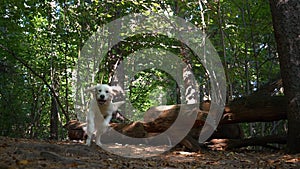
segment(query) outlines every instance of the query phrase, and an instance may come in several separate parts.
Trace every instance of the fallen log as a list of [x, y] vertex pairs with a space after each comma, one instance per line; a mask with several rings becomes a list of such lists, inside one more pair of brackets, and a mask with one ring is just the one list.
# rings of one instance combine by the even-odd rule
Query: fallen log
[[86, 123], [79, 122], [78, 120], [70, 120], [68, 123], [63, 126], [66, 130], [67, 128], [68, 134], [68, 138], [71, 140], [84, 140], [87, 136], [84, 131], [83, 128], [85, 125], [86, 127]]
[[197, 140], [192, 137], [193, 136], [188, 135], [179, 143], [182, 145], [186, 148], [191, 151], [196, 152], [201, 150], [201, 148]]
[[[224, 108], [223, 116], [219, 123], [220, 124], [227, 124], [247, 122], [265, 122], [281, 120], [287, 118], [287, 102], [284, 96], [265, 96], [263, 97], [253, 97], [241, 98], [231, 103]], [[206, 101], [200, 105], [201, 109], [187, 111], [186, 109], [194, 107], [196, 105], [184, 105], [162, 106], [154, 107], [145, 112], [144, 121], [146, 122], [144, 125], [147, 131], [163, 131], [167, 129], [176, 119], [179, 112], [181, 108], [185, 109], [184, 111], [188, 113], [197, 113], [197, 118], [194, 127], [203, 126], [207, 117], [210, 104], [210, 102]]]
[[146, 113], [145, 111], [144, 122], [144, 126], [146, 131], [149, 132], [163, 132], [167, 130], [175, 121], [180, 113], [183, 117], [186, 120], [181, 120], [182, 123], [193, 123], [196, 121], [193, 121], [197, 115], [197, 119], [203, 118], [203, 122], [207, 115], [207, 112], [205, 112], [199, 111], [199, 105], [195, 104], [191, 104], [189, 105], [177, 105], [159, 106], [150, 108]]
[[247, 97], [238, 99], [230, 103], [230, 104], [225, 107], [224, 111], [223, 118], [220, 122], [222, 124], [230, 123], [253, 122], [265, 122], [282, 120], [287, 118], [287, 103], [288, 103], [285, 97], [283, 96], [253, 96], [251, 97]]
[[272, 135], [270, 136], [256, 137], [244, 139], [213, 139], [211, 140], [206, 144], [210, 149], [215, 150], [229, 150], [237, 148], [245, 147], [250, 146], [261, 146], [269, 148], [276, 148], [268, 144], [286, 144], [287, 140], [287, 137], [285, 136], [280, 136]]
[[[195, 107], [195, 105], [175, 105], [154, 107], [148, 110], [145, 114], [145, 122], [117, 123], [112, 123], [111, 127], [117, 131], [127, 136], [138, 138], [146, 138], [157, 135], [167, 130], [174, 122], [178, 116], [179, 112], [186, 115], [186, 121], [182, 123], [183, 127], [185, 123], [194, 123], [192, 131], [181, 142], [182, 145], [193, 151], [200, 148], [197, 141], [200, 132], [205, 122], [208, 112], [210, 106], [210, 102], [205, 102], [200, 105], [200, 108]], [[219, 124], [221, 124], [211, 138], [223, 138], [238, 139], [243, 137], [242, 132], [238, 125], [232, 123], [247, 122], [270, 121], [286, 119], [286, 102], [284, 97], [263, 97], [257, 98], [251, 97], [253, 98], [243, 98], [235, 101], [225, 107], [222, 118]], [[112, 135], [104, 137], [104, 142], [117, 142], [121, 139], [126, 141], [126, 137], [122, 138], [116, 137]], [[76, 138], [79, 139], [83, 137], [83, 134], [80, 125], [74, 125], [74, 128], [70, 127], [78, 133], [80, 131]], [[196, 121], [192, 121], [188, 117], [196, 114]], [[170, 135], [168, 139], [171, 140], [176, 137], [176, 132], [172, 132], [175, 134]], [[147, 144], [143, 141], [135, 144]], [[69, 136], [73, 134], [73, 132], [69, 132]], [[177, 132], [181, 132], [179, 128]], [[129, 141], [127, 143], [133, 143]], [[158, 143], [162, 143], [159, 140]]]

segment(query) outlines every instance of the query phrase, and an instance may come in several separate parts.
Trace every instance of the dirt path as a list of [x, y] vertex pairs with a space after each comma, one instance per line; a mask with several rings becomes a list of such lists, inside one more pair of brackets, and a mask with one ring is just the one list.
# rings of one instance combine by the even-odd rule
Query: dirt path
[[[300, 168], [300, 154], [293, 155], [289, 155], [282, 152], [259, 152], [243, 150], [234, 151], [211, 151], [205, 150], [201, 152], [195, 153], [180, 151], [176, 151], [168, 152], [158, 156], [147, 158], [127, 158], [115, 155], [105, 151], [93, 144], [91, 147], [86, 146], [81, 143], [65, 142], [53, 142], [22, 139], [17, 139], [2, 137], [0, 137], [0, 169], [5, 168], [81, 168], [141, 168], [145, 169], [150, 168], [161, 168], [165, 169], [178, 168], [257, 168]], [[147, 151], [140, 146], [126, 146], [118, 145], [117, 149], [127, 149], [145, 152]], [[151, 149], [147, 149], [151, 154]]]

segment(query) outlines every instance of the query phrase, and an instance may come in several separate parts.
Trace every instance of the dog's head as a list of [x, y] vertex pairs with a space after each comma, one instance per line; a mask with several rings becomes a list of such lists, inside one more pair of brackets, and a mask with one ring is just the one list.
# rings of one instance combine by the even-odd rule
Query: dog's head
[[114, 86], [110, 86], [106, 84], [99, 84], [95, 86], [93, 86], [91, 87], [86, 90], [88, 92], [93, 92], [94, 96], [98, 103], [98, 104], [102, 105], [106, 103], [110, 103], [112, 101], [113, 95], [115, 95], [119, 90]]

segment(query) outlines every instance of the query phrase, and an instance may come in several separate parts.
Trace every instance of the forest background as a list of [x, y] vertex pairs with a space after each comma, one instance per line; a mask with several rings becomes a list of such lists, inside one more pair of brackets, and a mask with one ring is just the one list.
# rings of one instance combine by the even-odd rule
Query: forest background
[[[76, 65], [81, 49], [90, 36], [101, 26], [121, 17], [134, 13], [142, 13], [146, 14], [150, 12], [163, 13], [181, 17], [195, 25], [205, 32], [217, 51], [225, 69], [227, 84], [227, 101], [249, 95], [267, 83], [280, 78], [279, 58], [277, 53], [270, 7], [268, 0], [200, 1], [145, 1], [131, 0], [109, 1], [87, 0], [73, 0], [41, 1], [33, 0], [27, 1], [12, 0], [0, 2], [0, 40], [0, 135], [4, 136], [42, 139], [46, 138], [57, 139], [66, 139], [66, 132], [63, 126], [68, 120], [78, 118], [74, 108], [74, 92], [72, 74], [76, 69]], [[98, 73], [96, 82], [110, 83], [115, 69], [115, 64], [138, 49], [150, 47], [162, 48], [176, 54], [190, 64], [199, 86], [199, 94], [201, 99], [208, 98], [210, 90], [209, 77], [195, 55], [179, 42], [161, 35], [135, 35], [109, 51]], [[139, 120], [145, 111], [151, 107], [163, 104], [179, 104], [176, 83], [166, 72], [154, 69], [139, 72], [131, 82], [130, 88], [126, 89], [128, 99], [136, 109], [132, 120]], [[251, 136], [271, 134], [285, 134], [287, 130], [287, 120], [275, 121], [277, 122], [251, 123], [241, 124], [247, 136]], [[279, 88], [272, 95], [283, 95]]]

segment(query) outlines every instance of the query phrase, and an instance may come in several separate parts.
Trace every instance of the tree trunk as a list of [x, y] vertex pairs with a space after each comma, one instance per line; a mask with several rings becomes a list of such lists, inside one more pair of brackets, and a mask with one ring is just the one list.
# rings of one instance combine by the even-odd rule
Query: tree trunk
[[50, 139], [58, 140], [58, 112], [57, 103], [54, 97], [52, 97], [51, 100], [51, 107], [50, 128]]
[[277, 48], [280, 60], [281, 75], [283, 80], [284, 92], [287, 98], [288, 102], [288, 131], [287, 150], [292, 153], [300, 153], [300, 132], [299, 128], [300, 120], [300, 19], [300, 1], [298, 0], [280, 1], [282, 0], [270, 0], [270, 4], [272, 15], [273, 21], [273, 25], [275, 32], [275, 36], [277, 44]]

